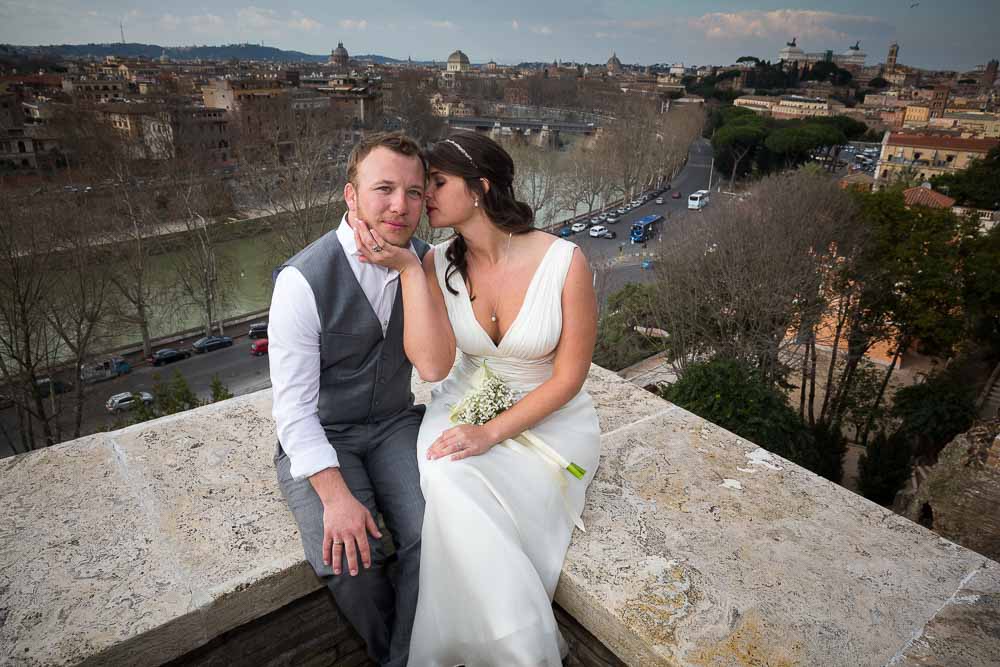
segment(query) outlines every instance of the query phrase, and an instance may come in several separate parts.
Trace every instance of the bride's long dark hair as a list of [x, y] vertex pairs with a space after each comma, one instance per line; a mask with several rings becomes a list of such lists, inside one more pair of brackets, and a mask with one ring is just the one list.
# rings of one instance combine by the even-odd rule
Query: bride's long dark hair
[[[485, 136], [472, 132], [455, 132], [445, 139], [431, 145], [426, 152], [429, 166], [450, 175], [458, 176], [464, 179], [469, 189], [477, 197], [486, 216], [499, 229], [516, 235], [526, 233], [533, 229], [533, 212], [530, 206], [516, 199], [513, 190], [515, 167], [510, 155], [497, 143]], [[459, 294], [450, 284], [449, 279], [457, 271], [467, 283], [467, 243], [459, 233], [446, 252], [446, 258], [449, 263], [445, 275], [445, 287], [453, 294]], [[480, 179], [486, 178], [490, 185], [487, 192]]]

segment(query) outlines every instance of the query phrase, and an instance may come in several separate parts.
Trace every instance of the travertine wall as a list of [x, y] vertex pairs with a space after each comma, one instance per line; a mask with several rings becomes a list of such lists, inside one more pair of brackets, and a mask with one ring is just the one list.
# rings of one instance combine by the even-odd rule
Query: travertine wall
[[[988, 665], [1000, 654], [1000, 566], [641, 390], [595, 366], [585, 387], [596, 400], [603, 434], [602, 462], [587, 497], [586, 532], [575, 534], [555, 599], [562, 609], [629, 665]], [[275, 443], [267, 391], [0, 461], [0, 615], [0, 664], [164, 664], [315, 592], [321, 586], [304, 562], [293, 521], [276, 487], [271, 459]], [[417, 384], [417, 397], [427, 397], [427, 387]]]

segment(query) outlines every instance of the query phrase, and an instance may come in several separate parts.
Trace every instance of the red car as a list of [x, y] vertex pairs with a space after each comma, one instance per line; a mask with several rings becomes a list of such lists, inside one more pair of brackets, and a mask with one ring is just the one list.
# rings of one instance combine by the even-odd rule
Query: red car
[[674, 191], [671, 195], [672, 200], [673, 199], [680, 199], [682, 194], [678, 191]]
[[268, 353], [268, 339], [264, 338], [251, 341], [250, 350], [251, 355], [258, 356], [264, 355]]

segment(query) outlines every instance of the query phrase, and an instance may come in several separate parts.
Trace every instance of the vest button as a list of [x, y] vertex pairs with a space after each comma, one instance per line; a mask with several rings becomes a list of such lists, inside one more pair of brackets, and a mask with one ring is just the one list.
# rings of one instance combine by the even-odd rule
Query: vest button
[[377, 384], [381, 385], [384, 384], [385, 384], [385, 379], [381, 377], [377, 379]]

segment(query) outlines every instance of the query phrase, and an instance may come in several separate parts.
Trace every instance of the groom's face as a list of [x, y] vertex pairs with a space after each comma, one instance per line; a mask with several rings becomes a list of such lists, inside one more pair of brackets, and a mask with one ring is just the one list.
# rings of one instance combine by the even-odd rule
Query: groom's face
[[358, 164], [355, 182], [348, 182], [345, 187], [345, 197], [351, 219], [363, 221], [389, 243], [399, 246], [405, 246], [413, 235], [420, 219], [425, 187], [425, 176], [422, 162], [418, 157], [403, 155], [381, 145], [374, 149]]

